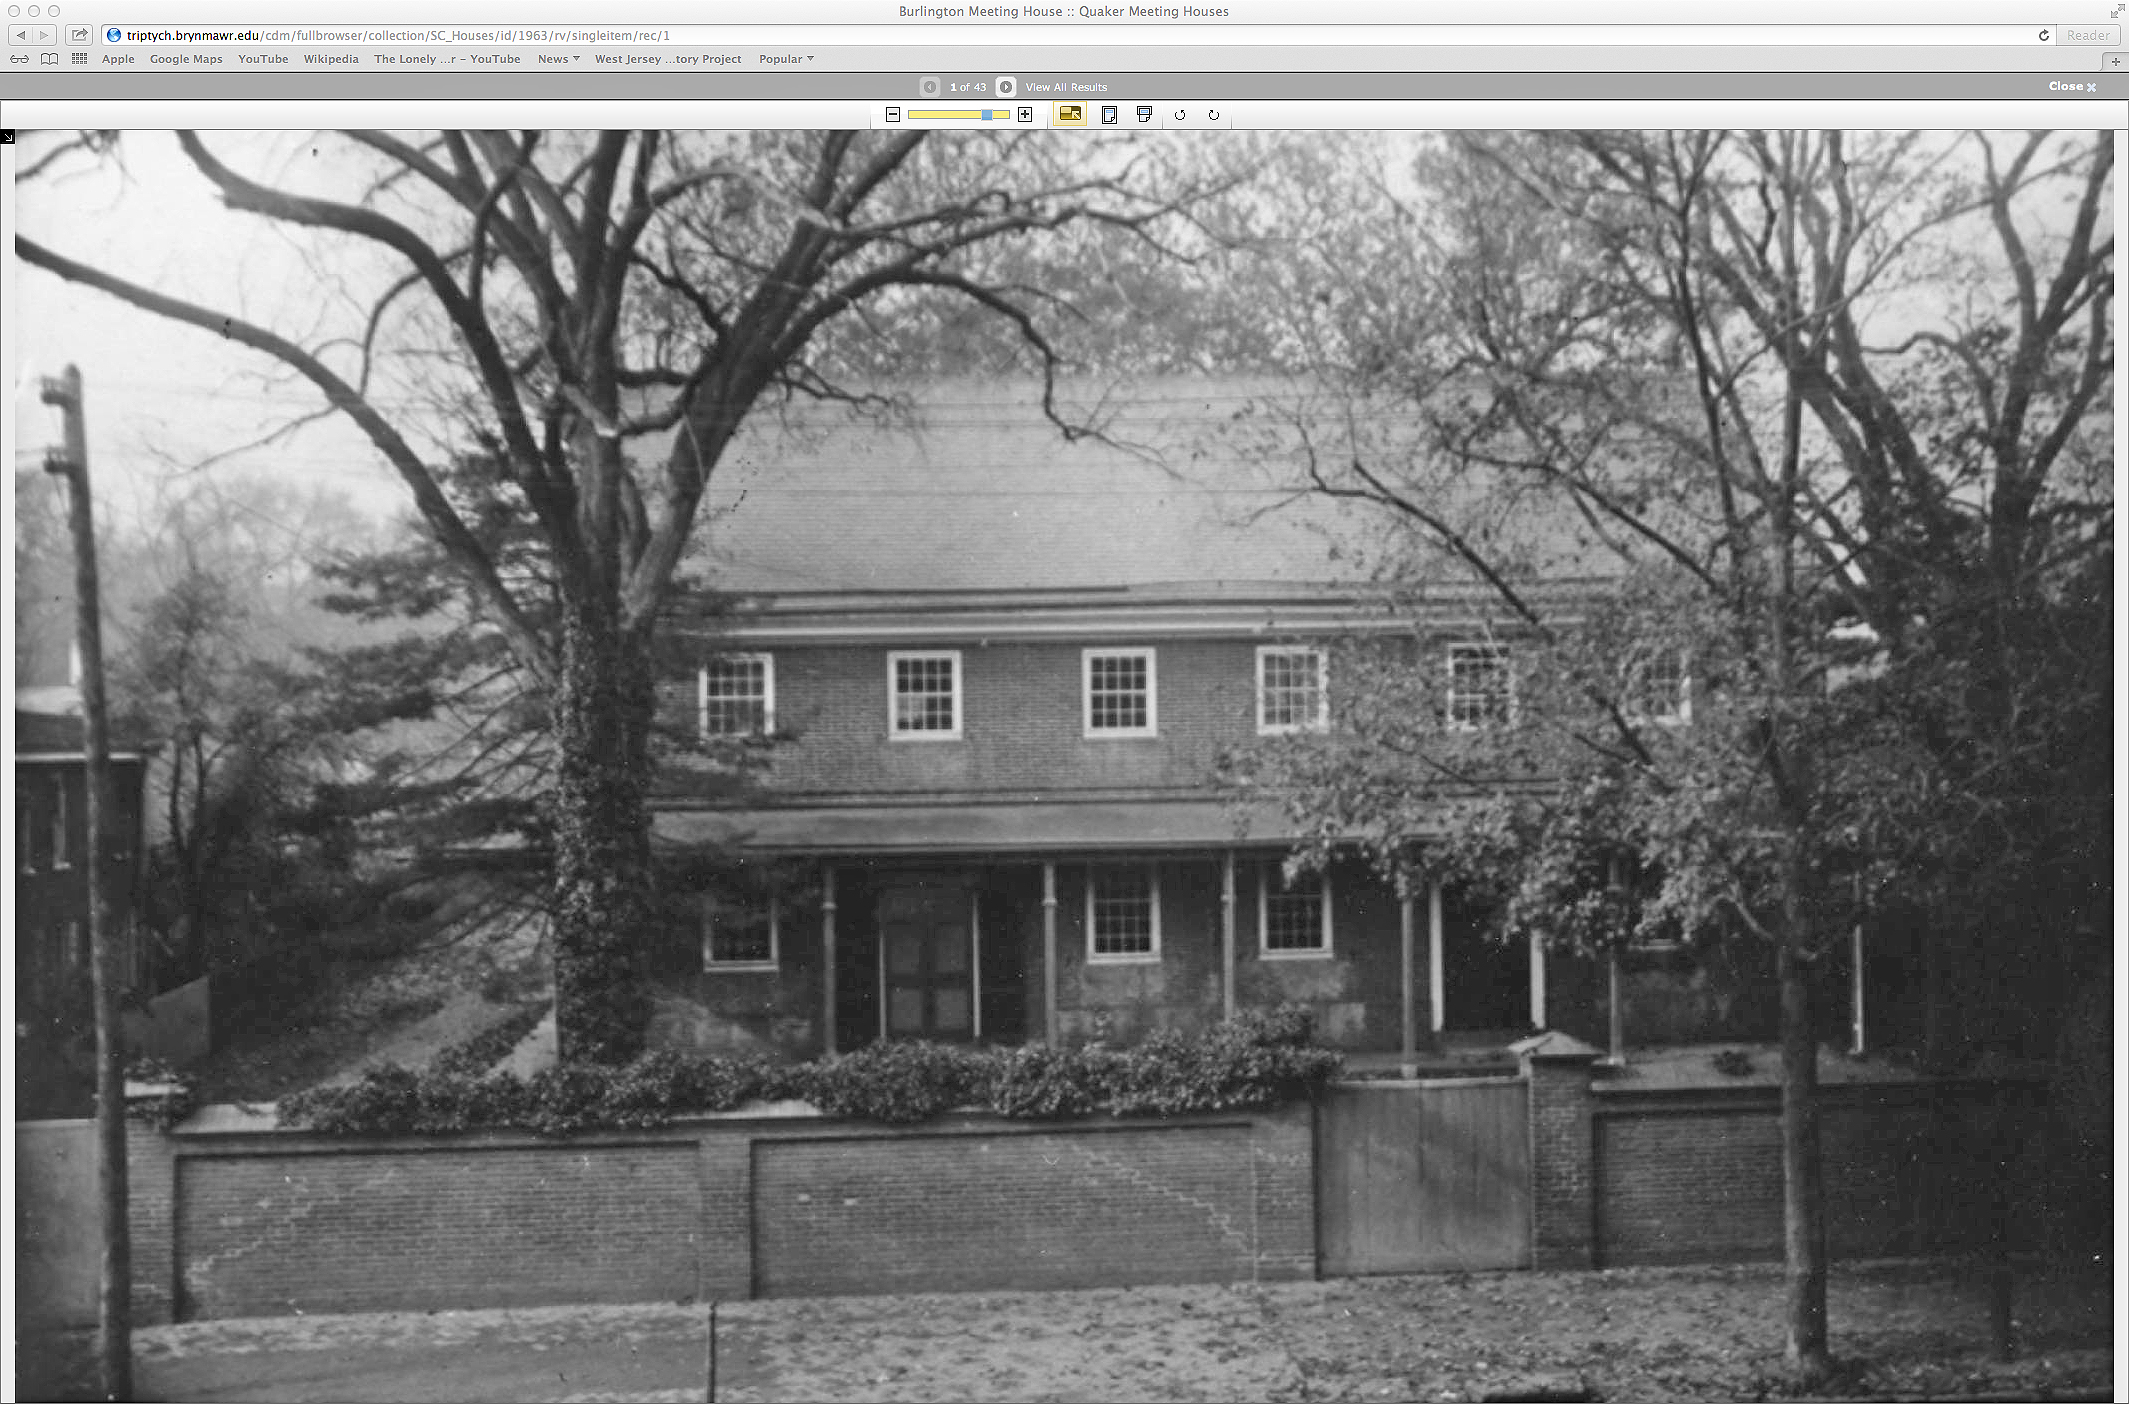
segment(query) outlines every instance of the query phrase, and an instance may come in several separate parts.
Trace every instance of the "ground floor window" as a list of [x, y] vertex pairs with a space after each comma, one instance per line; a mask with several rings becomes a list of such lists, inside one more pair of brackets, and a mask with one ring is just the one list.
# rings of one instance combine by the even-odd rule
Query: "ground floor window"
[[1263, 954], [1270, 956], [1319, 955], [1331, 952], [1331, 897], [1328, 882], [1321, 874], [1307, 873], [1289, 881], [1282, 865], [1272, 861], [1260, 870], [1259, 911], [1259, 935]]
[[713, 894], [706, 896], [703, 919], [702, 963], [705, 971], [774, 971], [778, 964], [780, 924], [778, 900], [774, 894], [761, 898]]
[[1159, 893], [1157, 876], [1152, 866], [1116, 865], [1089, 868], [1087, 887], [1087, 924], [1089, 955], [1096, 960], [1157, 957], [1159, 950]]

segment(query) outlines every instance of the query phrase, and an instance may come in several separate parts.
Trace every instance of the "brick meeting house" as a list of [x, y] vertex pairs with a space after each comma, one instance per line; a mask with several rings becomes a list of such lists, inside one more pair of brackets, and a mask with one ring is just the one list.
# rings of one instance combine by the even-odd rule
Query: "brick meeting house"
[[701, 596], [674, 618], [662, 713], [673, 734], [703, 749], [756, 743], [762, 767], [738, 793], [703, 751], [678, 751], [654, 791], [654, 835], [665, 854], [703, 863], [682, 899], [651, 1041], [686, 1048], [820, 1055], [887, 1037], [966, 1042], [1128, 1043], [1161, 1026], [1192, 1030], [1248, 1008], [1303, 1004], [1326, 1043], [1369, 1059], [1494, 1056], [1513, 1038], [1553, 1028], [1603, 1040], [1616, 1007], [1637, 1044], [1772, 1035], [1772, 1017], [1733, 973], [1694, 952], [1630, 960], [1623, 980], [1579, 960], [1488, 935], [1480, 913], [1439, 883], [1402, 898], [1357, 859], [1291, 882], [1282, 869], [1293, 827], [1274, 810], [1238, 811], [1217, 787], [1216, 758], [1270, 734], [1326, 730], [1337, 639], [1392, 631], [1445, 658], [1452, 693], [1482, 714], [1507, 677], [1498, 643], [1481, 643], [1485, 590], [1446, 579], [1425, 622], [1385, 621], [1354, 550], [1388, 530], [1366, 508], [1293, 496], [1293, 470], [1234, 433], [1268, 408], [1251, 390], [1185, 383], [1144, 388], [1107, 411], [1103, 437], [1067, 441], [1042, 417], [1038, 389], [950, 383], [927, 388], [904, 423], [862, 422], [836, 407], [793, 413], [780, 433], [721, 467], [689, 574]]

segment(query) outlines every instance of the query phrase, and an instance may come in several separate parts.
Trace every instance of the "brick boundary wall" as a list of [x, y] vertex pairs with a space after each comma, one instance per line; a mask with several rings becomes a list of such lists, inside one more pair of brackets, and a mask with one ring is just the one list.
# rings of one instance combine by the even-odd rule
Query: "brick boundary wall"
[[1529, 1092], [1533, 1265], [1540, 1270], [1586, 1268], [1596, 1264], [1594, 1221], [1597, 1177], [1593, 1147], [1589, 1057], [1530, 1057], [1523, 1064]]
[[[963, 1112], [906, 1128], [826, 1119], [797, 1104], [688, 1120], [665, 1130], [544, 1139], [516, 1133], [358, 1139], [272, 1129], [271, 1117], [215, 1105], [169, 1135], [134, 1125], [130, 1146], [136, 1319], [145, 1324], [223, 1316], [959, 1290], [1310, 1279], [1318, 1274], [1316, 1127], [1308, 1104], [1265, 1113], [1033, 1123]], [[1530, 1118], [1532, 1265], [1541, 1269], [1767, 1258], [1780, 1256], [1778, 1093], [1764, 1085], [1665, 1090], [1594, 1078], [1594, 1054], [1569, 1047], [1524, 1055]], [[1916, 1255], [1977, 1247], [1990, 1220], [1989, 1115], [2028, 1099], [2016, 1085], [1920, 1083], [1828, 1085], [1822, 1093], [1829, 1246], [1835, 1256]]]
[[[1776, 1259], [1782, 1255], [1782, 1184], [1778, 1092], [1757, 1090], [1599, 1093], [1591, 1095], [1591, 1261], [1602, 1266]], [[1977, 1249], [1988, 1237], [1992, 1184], [1985, 1131], [1991, 1096], [1987, 1086], [1914, 1084], [1828, 1087], [1821, 1092], [1821, 1128], [1827, 1240], [1832, 1258], [1911, 1256]], [[2010, 1180], [2032, 1192], [2028, 1174]]]
[[169, 1135], [135, 1125], [131, 1141], [135, 1320], [145, 1324], [236, 1316], [979, 1289], [1044, 1289], [1170, 1282], [1310, 1279], [1316, 1274], [1313, 1130], [1308, 1106], [1302, 1103], [1266, 1113], [1032, 1124], [965, 1112], [907, 1128], [823, 1119], [792, 1105], [686, 1121], [661, 1131], [585, 1135], [554, 1141], [513, 1133], [355, 1139], [268, 1128], [271, 1120], [216, 1106]]

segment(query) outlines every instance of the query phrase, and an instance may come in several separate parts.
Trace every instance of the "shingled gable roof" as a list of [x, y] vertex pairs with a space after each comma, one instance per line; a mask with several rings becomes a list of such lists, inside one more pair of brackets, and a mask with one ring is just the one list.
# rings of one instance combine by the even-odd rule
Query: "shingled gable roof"
[[1069, 441], [1044, 416], [1035, 384], [955, 382], [909, 392], [910, 413], [883, 423], [836, 405], [794, 405], [784, 416], [758, 415], [750, 435], [718, 466], [684, 573], [709, 590], [747, 595], [1108, 588], [1224, 582], [1295, 586], [1359, 580], [1347, 546], [1359, 528], [1351, 508], [1299, 503], [1277, 489], [1274, 469], [1221, 453], [1223, 438], [1252, 403], [1248, 389], [1201, 384], [1163, 386], [1094, 407], [1099, 390], [1074, 390], [1064, 399], [1076, 415], [1091, 415], [1105, 436]]

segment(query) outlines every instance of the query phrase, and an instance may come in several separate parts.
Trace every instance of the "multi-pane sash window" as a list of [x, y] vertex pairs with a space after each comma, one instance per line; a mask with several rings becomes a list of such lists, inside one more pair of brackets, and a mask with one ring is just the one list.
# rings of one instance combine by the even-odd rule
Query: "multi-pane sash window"
[[713, 897], [705, 901], [703, 931], [703, 967], [705, 971], [771, 971], [777, 967], [779, 938], [779, 903], [773, 895], [765, 899], [754, 900]]
[[1085, 691], [1085, 733], [1089, 736], [1154, 736], [1157, 727], [1155, 656], [1153, 649], [1090, 649], [1083, 652]]
[[959, 738], [961, 730], [961, 664], [958, 650], [932, 653], [893, 653], [889, 655], [890, 722], [892, 738]]
[[766, 654], [732, 654], [711, 659], [701, 670], [699, 685], [699, 728], [704, 738], [766, 735], [774, 730], [774, 674], [772, 657]]
[[1257, 684], [1258, 732], [1265, 734], [1323, 730], [1328, 720], [1327, 697], [1322, 653], [1315, 649], [1260, 647], [1257, 651]]
[[1447, 703], [1447, 720], [1452, 727], [1467, 729], [1507, 725], [1513, 721], [1514, 707], [1512, 664], [1507, 647], [1490, 644], [1458, 644], [1448, 649], [1449, 685]]
[[1152, 958], [1159, 954], [1159, 894], [1157, 877], [1150, 866], [1122, 865], [1090, 867], [1087, 886], [1087, 924], [1089, 955], [1095, 959]]
[[1268, 863], [1260, 872], [1259, 915], [1261, 950], [1265, 955], [1327, 954], [1331, 948], [1331, 900], [1327, 881], [1321, 874], [1309, 873], [1289, 882], [1282, 866]]
[[1629, 720], [1660, 725], [1684, 725], [1691, 721], [1690, 680], [1683, 651], [1676, 649], [1661, 649], [1636, 657], [1628, 666], [1622, 707]]

